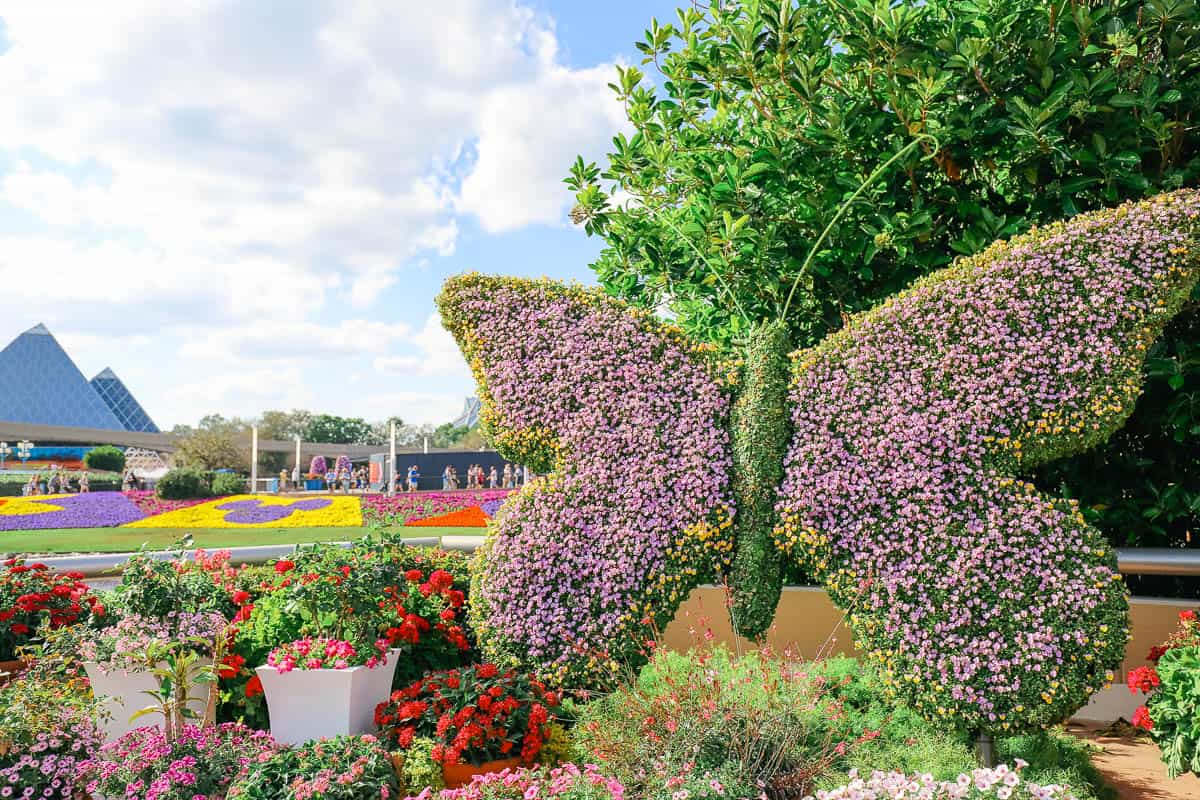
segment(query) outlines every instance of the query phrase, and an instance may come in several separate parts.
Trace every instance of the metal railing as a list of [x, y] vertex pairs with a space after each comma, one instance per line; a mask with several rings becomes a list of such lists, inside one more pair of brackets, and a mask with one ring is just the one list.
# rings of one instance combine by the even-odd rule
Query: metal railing
[[[1119, 569], [1124, 574], [1182, 576], [1200, 576], [1200, 549], [1142, 548], [1122, 548], [1117, 550]], [[54, 570], [78, 572], [89, 578], [117, 575], [132, 553], [112, 553], [53, 557], [38, 559]], [[271, 545], [267, 546], [223, 548], [231, 551], [231, 565], [258, 565], [292, 555], [300, 545]], [[483, 544], [484, 537], [479, 535], [458, 535], [452, 536], [412, 538], [400, 540], [408, 546], [439, 547], [448, 550], [472, 552]], [[166, 559], [174, 557], [174, 552], [158, 551], [151, 554], [153, 558]], [[350, 542], [337, 542], [339, 546], [350, 547]]]

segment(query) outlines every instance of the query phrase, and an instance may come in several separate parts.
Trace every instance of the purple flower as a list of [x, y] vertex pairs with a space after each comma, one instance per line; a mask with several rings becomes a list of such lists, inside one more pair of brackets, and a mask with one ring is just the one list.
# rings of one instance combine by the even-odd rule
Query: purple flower
[[146, 515], [134, 502], [120, 492], [96, 492], [53, 498], [39, 499], [35, 497], [21, 499], [35, 505], [56, 509], [52, 511], [27, 514], [0, 514], [0, 531], [53, 529], [58, 528], [82, 528], [115, 527], [143, 519]]

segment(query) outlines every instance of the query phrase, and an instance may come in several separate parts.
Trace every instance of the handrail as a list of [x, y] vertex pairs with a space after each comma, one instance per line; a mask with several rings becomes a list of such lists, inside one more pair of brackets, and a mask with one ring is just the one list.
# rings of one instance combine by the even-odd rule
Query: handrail
[[[1117, 552], [1119, 569], [1124, 574], [1183, 576], [1200, 576], [1200, 549], [1150, 548], [1118, 548]], [[130, 553], [97, 554], [49, 557], [38, 560], [55, 570], [78, 572], [89, 578], [112, 576], [119, 573], [121, 566], [134, 554]], [[231, 565], [257, 565], [292, 555], [300, 545], [271, 545], [267, 546], [223, 548], [231, 551]], [[457, 535], [453, 536], [411, 538], [400, 540], [408, 546], [441, 547], [447, 550], [473, 552], [483, 545], [484, 537], [479, 535]], [[150, 554], [155, 559], [170, 559], [175, 553], [167, 551], [156, 551]], [[339, 546], [350, 547], [350, 542], [336, 542]]]

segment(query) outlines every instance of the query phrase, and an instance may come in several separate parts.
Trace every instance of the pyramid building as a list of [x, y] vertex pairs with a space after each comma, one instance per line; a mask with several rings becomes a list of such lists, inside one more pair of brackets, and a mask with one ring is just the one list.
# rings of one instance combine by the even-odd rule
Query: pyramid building
[[141, 405], [132, 395], [126, 386], [110, 367], [107, 367], [90, 381], [91, 386], [121, 423], [126, 430], [139, 432], [158, 433], [158, 428]]
[[48, 329], [39, 323], [15, 339], [0, 352], [0, 421], [113, 430], [158, 431], [153, 423], [117, 376], [107, 369], [90, 382], [85, 377]]

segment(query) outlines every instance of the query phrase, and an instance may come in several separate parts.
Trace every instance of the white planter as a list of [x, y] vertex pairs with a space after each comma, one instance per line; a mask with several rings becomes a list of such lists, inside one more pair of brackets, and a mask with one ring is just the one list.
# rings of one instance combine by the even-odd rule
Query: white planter
[[374, 713], [376, 706], [388, 699], [400, 651], [395, 648], [389, 652], [386, 662], [371, 669], [362, 665], [343, 669], [294, 670], [280, 674], [276, 668], [265, 665], [256, 668], [267, 702], [272, 737], [281, 744], [295, 745], [318, 739], [346, 734], [356, 735], [375, 732]]
[[[159, 713], [146, 714], [130, 722], [130, 717], [138, 711], [155, 704], [153, 698], [145, 693], [158, 691], [158, 679], [148, 670], [117, 670], [105, 671], [95, 662], [83, 662], [99, 707], [103, 712], [100, 724], [105, 736], [105, 741], [112, 741], [138, 727], [163, 727], [164, 721]], [[187, 704], [188, 708], [198, 716], [190, 722], [198, 722], [205, 712], [211, 684], [194, 684], [191, 691], [194, 696]], [[198, 662], [193, 668], [196, 673], [210, 662]]]

